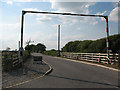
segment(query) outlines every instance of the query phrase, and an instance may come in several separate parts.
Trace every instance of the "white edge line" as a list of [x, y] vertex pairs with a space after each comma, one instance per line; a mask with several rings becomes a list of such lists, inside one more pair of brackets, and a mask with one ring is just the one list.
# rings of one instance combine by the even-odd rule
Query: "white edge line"
[[43, 60], [48, 66], [49, 64], [50, 69], [45, 73], [45, 75], [51, 71], [53, 69], [50, 64], [47, 63], [47, 62]]

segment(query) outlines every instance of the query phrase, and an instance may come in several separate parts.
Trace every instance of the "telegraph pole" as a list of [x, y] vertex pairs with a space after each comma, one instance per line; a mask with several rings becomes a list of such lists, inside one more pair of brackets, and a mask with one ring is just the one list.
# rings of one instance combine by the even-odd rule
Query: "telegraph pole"
[[60, 55], [60, 25], [58, 25], [58, 58]]

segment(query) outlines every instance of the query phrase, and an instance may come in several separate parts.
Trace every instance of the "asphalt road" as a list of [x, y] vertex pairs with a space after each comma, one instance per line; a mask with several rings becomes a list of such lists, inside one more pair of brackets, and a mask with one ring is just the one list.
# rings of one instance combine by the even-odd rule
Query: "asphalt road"
[[[53, 71], [49, 74], [43, 77], [21, 85], [14, 87], [15, 88], [118, 88], [118, 72], [114, 71], [99, 67], [85, 64], [80, 63], [76, 62], [69, 61], [64, 59], [52, 58], [54, 57], [42, 55], [44, 60], [48, 63], [53, 67]], [[39, 54], [33, 54], [36, 55], [41, 55]]]

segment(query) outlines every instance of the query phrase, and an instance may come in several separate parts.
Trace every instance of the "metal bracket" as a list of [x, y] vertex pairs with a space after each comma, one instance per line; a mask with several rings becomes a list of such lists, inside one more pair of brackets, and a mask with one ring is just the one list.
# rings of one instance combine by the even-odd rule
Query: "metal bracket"
[[25, 15], [27, 12], [23, 10], [22, 13], [22, 15]]
[[105, 19], [108, 20], [108, 16], [104, 16]]

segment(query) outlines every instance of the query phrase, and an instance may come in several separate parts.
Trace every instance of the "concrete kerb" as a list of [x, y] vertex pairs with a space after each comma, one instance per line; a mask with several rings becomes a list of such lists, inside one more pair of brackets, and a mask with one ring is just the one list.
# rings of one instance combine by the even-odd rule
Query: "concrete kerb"
[[51, 65], [44, 61], [44, 63], [48, 64], [50, 68], [45, 74], [46, 75], [47, 75], [52, 72], [53, 68], [52, 69]]
[[59, 57], [53, 57], [56, 58], [62, 59], [75, 62], [86, 64], [87, 64], [100, 67], [104, 68], [115, 71], [120, 72], [120, 70], [113, 68], [101, 65], [92, 63], [81, 61], [74, 60], [65, 58]]
[[43, 77], [46, 75], [47, 75], [52, 72], [53, 69], [50, 64], [49, 64], [43, 60], [43, 62], [47, 64], [50, 68], [50, 69], [46, 71], [46, 73], [42, 75], [32, 79], [25, 81], [23, 81], [23, 82], [12, 85], [11, 85], [7, 87], [4, 88], [10, 88], [24, 84], [32, 81]]

